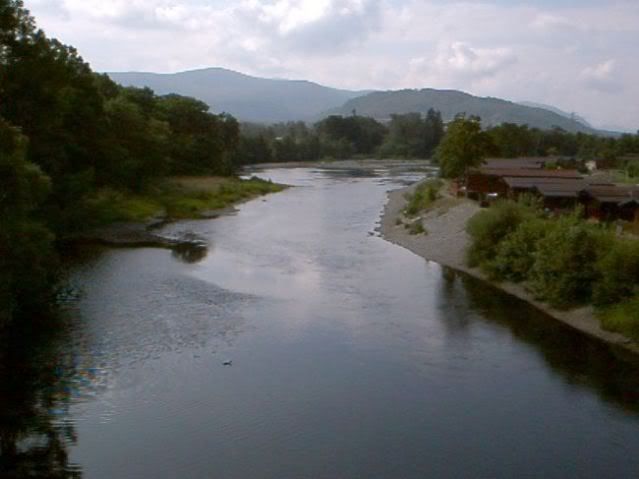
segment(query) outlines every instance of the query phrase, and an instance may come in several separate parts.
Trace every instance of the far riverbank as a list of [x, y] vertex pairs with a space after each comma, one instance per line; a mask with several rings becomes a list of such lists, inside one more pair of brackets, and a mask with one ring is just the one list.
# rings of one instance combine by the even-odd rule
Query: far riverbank
[[620, 334], [603, 330], [592, 306], [584, 307], [566, 311], [557, 310], [537, 300], [523, 287], [517, 284], [505, 282], [497, 283], [491, 281], [478, 268], [469, 268], [465, 263], [465, 252], [469, 244], [469, 238], [465, 230], [466, 222], [481, 209], [475, 202], [468, 200], [450, 201], [443, 207], [436, 207], [422, 214], [414, 221], [420, 221], [424, 227], [426, 234], [413, 235], [403, 224], [403, 211], [407, 202], [405, 196], [416, 188], [417, 184], [390, 192], [381, 218], [379, 230], [386, 240], [403, 247], [424, 258], [490, 283], [503, 291], [527, 302], [552, 317], [583, 333], [629, 352], [639, 355], [639, 345]]

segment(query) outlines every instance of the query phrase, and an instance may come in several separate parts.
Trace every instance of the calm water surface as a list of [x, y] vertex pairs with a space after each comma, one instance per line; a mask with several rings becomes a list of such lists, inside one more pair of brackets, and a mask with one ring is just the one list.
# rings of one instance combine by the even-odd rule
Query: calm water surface
[[0, 436], [4, 471], [14, 476], [110, 478], [599, 478], [639, 478], [639, 371], [596, 343], [567, 330], [523, 304], [469, 278], [455, 274], [385, 241], [374, 232], [387, 192], [423, 174], [401, 166], [368, 170], [298, 168], [266, 170], [259, 175], [298, 187], [244, 204], [236, 215], [209, 221], [184, 222], [166, 227], [166, 234], [195, 233], [208, 240], [208, 250], [174, 252], [158, 249], [108, 249], [89, 256], [74, 271], [58, 333], [17, 333], [1, 370]]

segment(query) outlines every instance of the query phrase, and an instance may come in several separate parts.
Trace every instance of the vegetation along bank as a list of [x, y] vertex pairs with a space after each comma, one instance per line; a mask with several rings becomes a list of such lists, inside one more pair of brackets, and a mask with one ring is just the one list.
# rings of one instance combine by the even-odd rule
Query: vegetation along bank
[[[582, 176], [576, 171], [549, 166], [541, 159], [491, 160], [492, 168], [481, 167], [489, 153], [490, 143], [487, 133], [481, 130], [478, 118], [459, 117], [450, 126], [436, 153], [444, 179], [431, 179], [390, 194], [381, 225], [384, 236], [426, 258], [491, 282], [506, 291], [528, 301], [552, 316], [588, 334], [634, 352], [639, 352], [639, 240], [628, 227], [637, 223], [637, 187], [612, 183], [597, 187], [605, 181], [592, 175]], [[605, 198], [596, 194], [602, 187], [607, 194]], [[466, 198], [471, 192], [477, 201]]]

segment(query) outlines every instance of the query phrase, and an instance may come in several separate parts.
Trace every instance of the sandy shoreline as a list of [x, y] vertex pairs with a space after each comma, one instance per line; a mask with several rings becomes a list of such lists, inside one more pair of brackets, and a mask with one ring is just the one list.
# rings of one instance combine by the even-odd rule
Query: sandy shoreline
[[429, 261], [433, 261], [490, 283], [502, 290], [529, 303], [549, 316], [558, 320], [583, 333], [625, 350], [639, 355], [639, 345], [620, 334], [606, 331], [602, 329], [591, 306], [567, 311], [559, 311], [537, 300], [520, 285], [506, 282], [497, 284], [491, 281], [479, 270], [467, 267], [464, 262], [465, 252], [469, 239], [465, 231], [466, 222], [479, 210], [479, 206], [473, 202], [464, 200], [453, 201], [444, 208], [436, 208], [424, 214], [417, 220], [422, 222], [427, 234], [411, 235], [403, 225], [396, 223], [406, 203], [404, 195], [416, 187], [415, 185], [390, 192], [381, 219], [379, 229], [384, 239], [407, 249]]

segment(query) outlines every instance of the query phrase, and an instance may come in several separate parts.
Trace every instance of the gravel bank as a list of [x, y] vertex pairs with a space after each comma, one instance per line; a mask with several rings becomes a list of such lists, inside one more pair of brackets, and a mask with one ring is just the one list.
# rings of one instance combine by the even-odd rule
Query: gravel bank
[[[397, 225], [397, 219], [402, 217], [402, 211], [406, 205], [405, 194], [412, 192], [416, 185], [390, 192], [382, 216], [379, 229], [383, 237], [388, 241], [401, 246], [426, 259], [465, 273], [485, 281], [490, 281], [478, 269], [468, 268], [464, 263], [465, 251], [469, 242], [469, 238], [465, 231], [466, 222], [480, 209], [476, 203], [465, 200], [455, 201], [451, 199], [441, 207], [436, 207], [415, 220], [422, 222], [427, 234], [413, 235], [401, 224]], [[550, 316], [581, 332], [628, 351], [639, 355], [639, 346], [621, 334], [605, 331], [601, 328], [592, 307], [579, 308], [568, 311], [559, 311], [537, 300], [520, 285], [506, 282], [497, 284], [490, 282], [495, 286], [512, 295], [526, 301]]]

